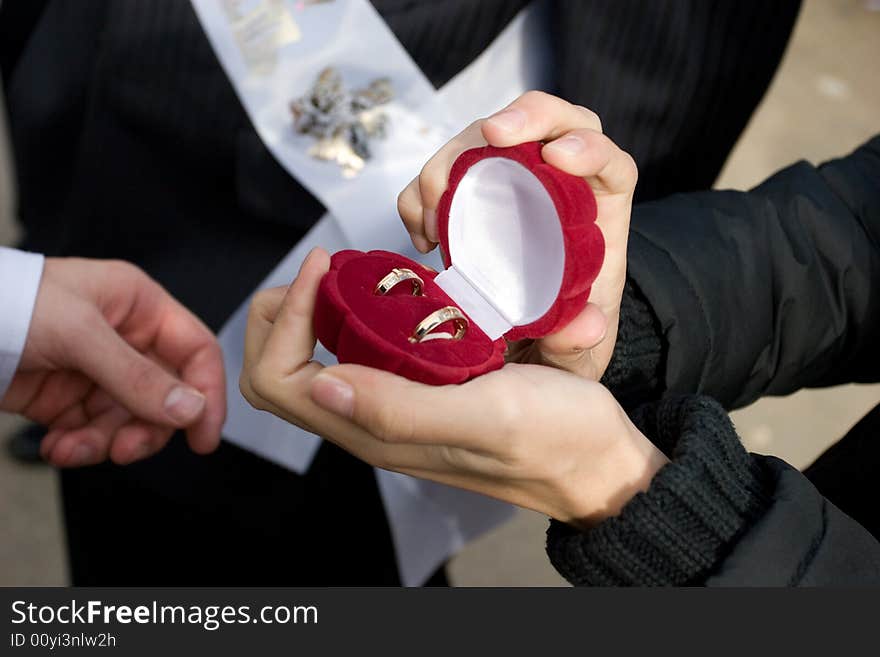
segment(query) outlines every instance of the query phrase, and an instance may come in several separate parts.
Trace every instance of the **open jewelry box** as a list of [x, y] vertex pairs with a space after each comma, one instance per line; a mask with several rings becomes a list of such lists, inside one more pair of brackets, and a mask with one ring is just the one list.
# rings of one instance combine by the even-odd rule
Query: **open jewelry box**
[[596, 220], [596, 201], [586, 181], [563, 172], [543, 162], [540, 143], [534, 142], [508, 148], [482, 147], [463, 152], [452, 166], [449, 184], [437, 208], [438, 230], [446, 269], [439, 274], [406, 257], [386, 251], [339, 251], [332, 257], [330, 270], [320, 282], [314, 325], [318, 340], [343, 363], [356, 363], [384, 369], [421, 382], [433, 384], [459, 383], [503, 366], [507, 340], [543, 337], [563, 327], [583, 310], [604, 257], [604, 241]]

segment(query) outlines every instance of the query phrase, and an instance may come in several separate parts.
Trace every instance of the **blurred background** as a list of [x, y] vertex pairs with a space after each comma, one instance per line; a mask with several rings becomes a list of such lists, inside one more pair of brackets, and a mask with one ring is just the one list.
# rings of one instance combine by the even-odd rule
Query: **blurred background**
[[[748, 189], [787, 164], [802, 158], [816, 163], [848, 152], [880, 129], [880, 0], [806, 0], [783, 62], [768, 93], [733, 152], [716, 186], [720, 188]], [[57, 477], [53, 470], [43, 465], [24, 465], [12, 459], [5, 450], [6, 436], [20, 425], [12, 418], [0, 415], [0, 536], [0, 585], [67, 585]], [[800, 468], [808, 464], [880, 401], [880, 385], [850, 386], [804, 391], [788, 397], [765, 399], [733, 414], [734, 422], [750, 450], [779, 456]], [[538, 514], [522, 511], [512, 522], [469, 546], [450, 566], [452, 583], [459, 586], [566, 585], [547, 562], [543, 546], [547, 520]], [[4, 124], [0, 124], [0, 244], [14, 244], [16, 234], [12, 177]]]

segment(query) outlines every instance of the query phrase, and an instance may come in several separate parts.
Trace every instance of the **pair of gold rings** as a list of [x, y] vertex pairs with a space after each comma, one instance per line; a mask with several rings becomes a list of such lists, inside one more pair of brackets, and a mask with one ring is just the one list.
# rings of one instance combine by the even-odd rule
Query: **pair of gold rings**
[[[461, 340], [467, 332], [469, 324], [468, 320], [461, 310], [454, 306], [446, 306], [431, 313], [418, 323], [408, 339], [412, 343], [419, 343], [434, 340]], [[420, 276], [410, 269], [404, 268], [394, 268], [377, 283], [373, 294], [384, 295], [399, 284], [409, 281], [412, 296], [423, 296], [424, 282]], [[454, 333], [448, 332], [435, 332], [435, 330], [448, 322], [452, 322], [455, 329]]]

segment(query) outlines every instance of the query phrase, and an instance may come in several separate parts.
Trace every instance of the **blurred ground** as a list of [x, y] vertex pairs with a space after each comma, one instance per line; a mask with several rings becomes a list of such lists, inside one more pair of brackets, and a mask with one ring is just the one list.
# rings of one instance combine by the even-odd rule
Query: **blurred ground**
[[[877, 69], [880, 58], [880, 0], [807, 0], [785, 59], [768, 94], [733, 153], [719, 180], [718, 187], [747, 189], [790, 162], [802, 158], [817, 162], [847, 152], [880, 129], [880, 84]], [[47, 467], [26, 467], [10, 462], [4, 450], [0, 455], [0, 585], [40, 585], [66, 583], [56, 476]], [[786, 398], [766, 399], [735, 413], [733, 418], [745, 442], [753, 451], [776, 454], [800, 467], [809, 463], [880, 400], [880, 386], [845, 386], [833, 389], [801, 392]], [[513, 522], [469, 546], [451, 565], [452, 581], [458, 585], [563, 585], [542, 552], [546, 519], [534, 513], [521, 512]], [[0, 244], [10, 243], [15, 235], [8, 213], [11, 206], [8, 168], [0, 161]], [[6, 434], [16, 422], [0, 416], [0, 437]]]

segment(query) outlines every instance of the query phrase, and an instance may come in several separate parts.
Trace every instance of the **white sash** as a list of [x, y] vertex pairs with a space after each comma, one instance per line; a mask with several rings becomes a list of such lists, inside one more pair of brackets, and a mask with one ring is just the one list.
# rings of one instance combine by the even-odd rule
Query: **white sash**
[[[293, 11], [281, 0], [191, 0], [220, 61], [261, 139], [286, 170], [324, 204], [328, 211], [257, 289], [288, 284], [306, 255], [315, 245], [334, 251], [347, 248], [392, 250], [439, 267], [439, 257], [421, 258], [411, 246], [396, 211], [396, 196], [427, 160], [446, 141], [474, 119], [491, 114], [529, 88], [546, 88], [551, 62], [545, 31], [536, 26], [545, 2], [541, 1], [521, 12], [480, 56], [440, 90], [436, 92], [367, 0], [334, 0], [322, 3], [289, 3]], [[407, 586], [421, 585], [435, 569], [472, 539], [511, 517], [511, 507], [486, 497], [383, 470], [376, 470], [377, 482], [389, 520], [402, 582]], [[337, 164], [313, 159], [308, 153], [312, 138], [294, 134], [287, 106], [290, 100], [304, 94], [324, 67], [337, 67], [349, 85], [362, 86], [377, 77], [390, 77], [396, 97], [387, 107], [391, 128], [385, 140], [373, 142], [374, 156], [355, 179], [344, 179]], [[229, 411], [223, 434], [229, 441], [302, 474], [307, 471], [322, 439], [268, 414], [254, 411], [237, 391], [249, 298], [221, 329], [220, 338], [225, 357]], [[230, 11], [242, 5], [259, 6], [235, 23], [230, 22]], [[315, 358], [328, 365], [336, 359], [319, 345]]]

